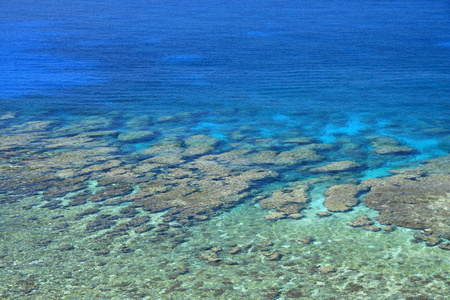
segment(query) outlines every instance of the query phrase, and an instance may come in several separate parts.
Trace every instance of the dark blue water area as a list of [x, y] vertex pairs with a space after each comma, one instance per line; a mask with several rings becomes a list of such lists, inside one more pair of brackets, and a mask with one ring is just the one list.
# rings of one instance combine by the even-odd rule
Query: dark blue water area
[[[246, 123], [258, 128], [260, 136], [272, 138], [281, 131], [301, 130], [326, 142], [334, 142], [337, 136], [355, 136], [368, 130], [389, 135], [429, 152], [431, 156], [448, 153], [448, 146], [440, 141], [448, 136], [450, 113], [450, 5], [447, 1], [220, 1], [216, 3], [205, 1], [134, 1], [130, 3], [99, 1], [84, 2], [48, 1], [3, 1], [0, 5], [1, 32], [0, 107], [2, 111], [14, 111], [30, 117], [62, 120], [82, 116], [118, 112], [134, 115], [164, 116], [189, 111], [206, 111], [191, 130], [207, 133], [225, 140], [227, 133]], [[422, 131], [426, 126], [444, 128], [443, 134], [428, 135]]]
[[63, 87], [86, 84], [103, 81], [98, 71], [93, 68], [98, 66], [97, 62], [83, 59], [71, 59], [50, 51], [54, 46], [51, 40], [63, 38], [71, 33], [55, 29], [59, 24], [42, 21], [8, 21], [0, 23], [1, 39], [0, 52], [2, 59], [0, 74], [0, 98], [14, 98], [32, 94], [52, 95], [54, 90]]

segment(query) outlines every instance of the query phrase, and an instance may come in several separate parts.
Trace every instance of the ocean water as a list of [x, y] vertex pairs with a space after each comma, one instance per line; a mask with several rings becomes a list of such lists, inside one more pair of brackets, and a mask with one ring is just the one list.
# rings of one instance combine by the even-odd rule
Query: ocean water
[[[450, 293], [449, 218], [450, 86], [450, 4], [446, 1], [407, 0], [403, 1], [251, 1], [113, 1], [2, 1], [0, 8], [0, 297], [7, 299], [444, 299]], [[438, 199], [439, 207], [412, 201], [412, 218], [432, 227], [441, 244], [433, 247], [416, 238], [425, 225], [413, 225], [408, 218], [384, 220], [364, 197], [380, 186], [372, 184], [374, 177], [389, 182], [394, 172], [417, 174], [418, 197]], [[357, 194], [342, 192], [337, 199], [357, 199], [346, 212], [335, 212], [325, 205], [329, 188], [345, 184], [359, 187]], [[370, 218], [379, 231], [347, 226], [360, 215]], [[401, 198], [407, 190], [405, 180], [392, 184], [393, 198]], [[438, 189], [421, 185], [424, 179], [443, 183]], [[393, 214], [403, 214], [403, 206], [392, 206]], [[330, 217], [317, 216], [329, 209]]]

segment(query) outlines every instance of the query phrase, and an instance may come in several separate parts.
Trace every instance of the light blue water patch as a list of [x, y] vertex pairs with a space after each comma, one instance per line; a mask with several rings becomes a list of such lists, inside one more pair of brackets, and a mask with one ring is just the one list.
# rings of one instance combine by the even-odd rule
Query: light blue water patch
[[382, 128], [386, 127], [389, 123], [389, 121], [382, 119], [378, 119], [375, 125], [376, 125], [376, 127]]
[[327, 124], [325, 128], [323, 130], [323, 135], [318, 138], [324, 143], [332, 143], [336, 142], [336, 137], [333, 136], [333, 133], [335, 133], [337, 129], [336, 128], [336, 127], [331, 124]]
[[411, 161], [416, 161], [429, 159], [435, 157], [443, 156], [448, 154], [448, 152], [443, 150], [439, 147], [439, 140], [435, 139], [413, 139], [393, 134], [385, 130], [378, 130], [377, 132], [380, 134], [392, 137], [402, 142], [408, 146], [413, 148], [419, 151], [420, 153], [411, 158]]
[[448, 154], [449, 153], [439, 148], [439, 141], [435, 139], [431, 139], [415, 140], [407, 138], [402, 138], [399, 140], [401, 140], [407, 144], [407, 145], [416, 149], [420, 152], [420, 154], [415, 156], [416, 157], [412, 160], [414, 161], [423, 160], [429, 159], [434, 157], [443, 156]]
[[358, 133], [358, 132], [367, 128], [369, 126], [360, 122], [361, 118], [361, 117], [357, 115], [352, 115], [354, 116], [351, 116], [349, 121], [347, 122], [347, 126], [340, 130], [343, 132], [349, 135], [354, 135]]
[[276, 121], [290, 121], [290, 118], [287, 116], [281, 114], [277, 114], [273, 116], [273, 120]]
[[209, 129], [209, 135], [213, 137], [217, 138], [221, 140], [226, 141], [227, 139], [226, 135], [220, 130], [225, 125], [207, 122], [202, 122], [197, 126], [192, 128], [192, 130], [200, 130]]
[[155, 141], [151, 141], [149, 142], [136, 143], [132, 145], [132, 146], [136, 152], [139, 151], [149, 148], [157, 142]]
[[207, 122], [202, 122], [197, 125], [198, 126], [191, 128], [194, 130], [199, 130], [207, 128], [210, 129], [223, 127], [224, 126], [223, 124], [219, 124]]
[[339, 134], [356, 135], [361, 130], [365, 129], [369, 126], [360, 122], [361, 117], [357, 115], [352, 115], [349, 119], [345, 126], [338, 127], [332, 124], [328, 123], [322, 131], [323, 135], [319, 138], [322, 142], [327, 143], [333, 143], [337, 140], [334, 134]]
[[275, 133], [271, 130], [267, 128], [262, 128], [259, 130], [262, 137], [265, 138], [273, 138], [274, 134]]
[[227, 141], [228, 139], [224, 134], [220, 132], [215, 130], [211, 130], [210, 135], [210, 136], [220, 139], [218, 140]]
[[407, 144], [412, 147], [422, 152], [426, 152], [428, 150], [437, 150], [438, 148], [439, 141], [435, 139], [430, 139], [416, 140], [404, 137], [402, 138], [397, 137]]
[[309, 192], [311, 200], [306, 210], [301, 211], [305, 216], [309, 218], [312, 217], [316, 217], [316, 213], [322, 211], [327, 211], [327, 209], [323, 203], [325, 201], [325, 197], [324, 194], [327, 188], [326, 185], [317, 185]]
[[369, 169], [364, 171], [359, 179], [360, 180], [370, 179], [373, 178], [377, 178], [391, 175], [388, 171], [392, 169], [392, 166], [388, 167], [385, 167], [373, 169]]

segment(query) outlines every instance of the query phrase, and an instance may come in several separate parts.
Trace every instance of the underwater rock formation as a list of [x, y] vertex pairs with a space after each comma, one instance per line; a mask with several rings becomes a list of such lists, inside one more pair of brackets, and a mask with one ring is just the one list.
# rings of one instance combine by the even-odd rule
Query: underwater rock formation
[[408, 147], [404, 145], [397, 140], [391, 137], [387, 136], [370, 136], [368, 138], [373, 148], [373, 152], [379, 155], [407, 155], [412, 154], [417, 151], [414, 148]]
[[369, 218], [366, 216], [360, 216], [355, 219], [355, 220], [348, 223], [347, 225], [353, 227], [360, 227], [369, 226], [373, 225], [374, 222]]
[[276, 211], [271, 213], [270, 213], [264, 217], [266, 220], [270, 220], [274, 221], [288, 217], [287, 216], [287, 214], [283, 212], [280, 212]]
[[260, 200], [259, 204], [261, 208], [271, 210], [276, 210], [264, 217], [269, 220], [276, 220], [288, 217], [292, 219], [298, 219], [302, 217], [302, 215], [298, 213], [307, 206], [306, 205], [310, 200], [308, 193], [310, 186], [307, 184], [300, 183], [292, 187], [281, 190], [275, 191], [270, 197]]
[[339, 185], [332, 186], [325, 191], [326, 199], [324, 202], [324, 204], [330, 212], [343, 212], [351, 210], [352, 207], [358, 204], [359, 200], [356, 195], [361, 192], [361, 188], [359, 185], [351, 184], [343, 184]]
[[312, 168], [309, 172], [316, 173], [330, 173], [341, 172], [352, 171], [361, 167], [362, 166], [358, 163], [353, 161], [337, 161], [339, 162], [334, 162], [320, 167]]
[[[258, 169], [239, 172], [234, 171], [212, 160], [208, 160], [203, 158], [199, 158], [189, 163], [173, 169], [167, 169], [163, 176], [158, 179], [140, 185], [140, 189], [134, 194], [129, 196], [134, 202], [133, 206], [140, 207], [149, 212], [159, 212], [174, 209], [175, 215], [170, 210], [166, 215], [173, 215], [177, 220], [182, 219], [191, 219], [198, 215], [214, 216], [219, 208], [232, 207], [240, 202], [249, 195], [245, 192], [259, 181], [270, 180], [276, 178], [278, 174], [272, 171]], [[180, 178], [180, 171], [184, 171]]]
[[378, 210], [380, 215], [376, 218], [381, 224], [394, 225], [415, 229], [431, 229], [434, 235], [446, 238], [450, 238], [450, 199], [450, 174], [448, 170], [450, 167], [450, 156], [446, 156], [429, 162], [418, 170], [411, 170], [403, 172], [396, 172], [399, 174], [383, 178], [373, 179], [367, 179], [360, 184], [371, 189], [364, 197], [364, 204], [373, 209]]

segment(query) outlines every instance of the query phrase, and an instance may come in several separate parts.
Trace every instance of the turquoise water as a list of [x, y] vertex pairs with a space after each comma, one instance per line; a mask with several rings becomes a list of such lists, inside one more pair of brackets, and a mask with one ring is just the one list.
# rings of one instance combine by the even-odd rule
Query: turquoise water
[[[428, 299], [444, 299], [449, 292], [450, 274], [448, 229], [450, 126], [450, 55], [449, 4], [445, 1], [256, 1], [211, 3], [207, 1], [134, 1], [130, 3], [49, 1], [24, 1], [3, 1], [0, 5], [0, 156], [0, 296], [7, 299]], [[414, 236], [429, 228], [441, 244], [429, 246]], [[363, 215], [369, 217], [377, 228], [350, 227], [348, 223]], [[374, 193], [393, 195], [387, 211], [373, 202]], [[334, 211], [331, 205], [349, 205], [342, 212]], [[340, 189], [336, 195], [329, 196], [333, 188]], [[355, 194], [343, 188], [356, 188]], [[329, 210], [330, 216], [318, 216]]]

